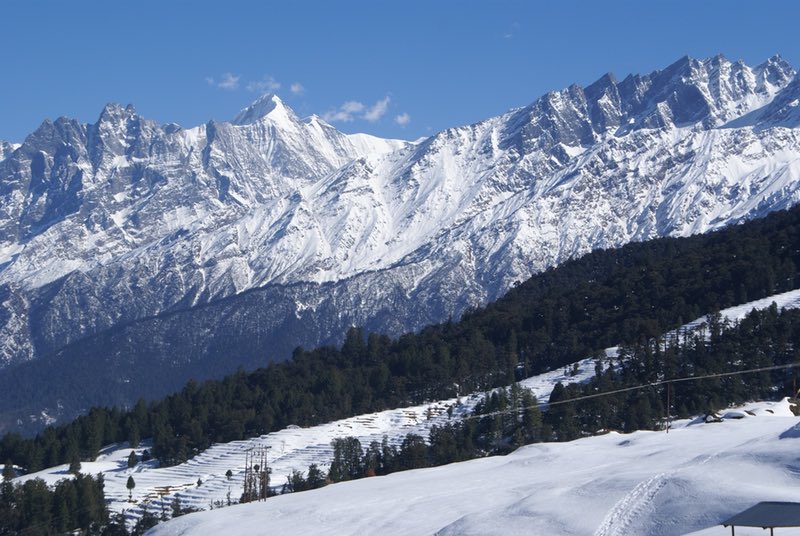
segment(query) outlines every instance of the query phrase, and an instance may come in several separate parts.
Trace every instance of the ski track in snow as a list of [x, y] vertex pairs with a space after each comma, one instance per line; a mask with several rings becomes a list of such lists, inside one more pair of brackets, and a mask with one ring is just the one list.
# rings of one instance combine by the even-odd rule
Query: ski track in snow
[[629, 534], [628, 528], [647, 505], [651, 503], [657, 494], [667, 483], [667, 473], [660, 473], [647, 480], [639, 483], [627, 494], [614, 505], [595, 533], [595, 536], [624, 536]]
[[646, 480], [642, 481], [618, 501], [610, 510], [593, 536], [626, 536], [631, 534], [630, 528], [633, 523], [642, 516], [647, 507], [653, 504], [658, 493], [679, 473], [688, 467], [694, 470], [698, 467], [706, 464], [719, 456], [724, 451], [719, 451], [703, 456], [702, 461], [689, 464], [684, 464], [671, 471], [659, 473]]

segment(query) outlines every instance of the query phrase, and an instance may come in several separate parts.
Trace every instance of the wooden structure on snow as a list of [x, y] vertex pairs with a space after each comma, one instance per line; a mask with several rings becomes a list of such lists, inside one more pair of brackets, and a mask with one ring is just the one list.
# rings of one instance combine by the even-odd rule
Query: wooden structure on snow
[[770, 529], [770, 536], [774, 536], [774, 528], [800, 527], [800, 503], [786, 502], [761, 502], [748, 509], [730, 518], [721, 524], [725, 527], [730, 527], [732, 536], [735, 536], [735, 527], [759, 527], [765, 530]]

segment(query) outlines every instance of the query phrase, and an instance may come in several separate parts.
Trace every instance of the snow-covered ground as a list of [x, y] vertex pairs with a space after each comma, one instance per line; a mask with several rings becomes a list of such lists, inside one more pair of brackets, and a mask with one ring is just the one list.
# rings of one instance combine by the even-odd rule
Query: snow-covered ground
[[[183, 505], [208, 510], [212, 502], [226, 503], [228, 492], [235, 502], [241, 493], [246, 453], [268, 447], [268, 462], [273, 472], [272, 486], [281, 486], [293, 470], [306, 471], [309, 464], [315, 463], [326, 471], [332, 456], [331, 442], [335, 437], [357, 436], [364, 447], [387, 436], [392, 444], [398, 445], [409, 432], [427, 437], [431, 427], [468, 414], [484, 396], [480, 393], [459, 398], [358, 416], [308, 428], [292, 427], [256, 438], [215, 445], [186, 463], [160, 469], [155, 462], [140, 464], [131, 470], [127, 466], [127, 458], [131, 449], [125, 445], [109, 446], [95, 461], [82, 463], [82, 471], [91, 474], [101, 472], [105, 475], [106, 494], [113, 512], [125, 511], [129, 519], [138, 518], [144, 507], [159, 513], [163, 505], [167, 509], [174, 498], [179, 497]], [[546, 402], [556, 383], [585, 382], [594, 375], [594, 358], [588, 358], [577, 362], [577, 370], [567, 367], [526, 379], [520, 384], [532, 390], [539, 402]], [[526, 463], [547, 465], [544, 475], [549, 475], [557, 486], [555, 474], [543, 460], [551, 458], [567, 466], [573, 449], [602, 450], [609, 439], [597, 438], [575, 444], [599, 446], [576, 447], [571, 444], [544, 445], [523, 449], [526, 453], [541, 457]], [[769, 307], [774, 301], [781, 308], [800, 308], [800, 289], [721, 311], [722, 316], [731, 320], [742, 319], [750, 310]], [[18, 480], [39, 477], [51, 483], [70, 476], [65, 464], [23, 477]], [[478, 469], [468, 469], [470, 475], [485, 465], [504, 467], [523, 454], [517, 454], [491, 462], [484, 460], [473, 462]], [[414, 503], [400, 490], [395, 498], [383, 497], [389, 503]], [[136, 483], [132, 501], [128, 501], [127, 479], [132, 474]], [[615, 481], [614, 490], [621, 490], [636, 477], [628, 476], [626, 481]], [[490, 500], [479, 493], [478, 498], [468, 501], [461, 495], [467, 506]], [[546, 480], [538, 477], [534, 480], [549, 494], [552, 490]], [[576, 459], [576, 467], [585, 467], [584, 477], [592, 476], [589, 465]], [[686, 325], [683, 329], [696, 329], [702, 325], [703, 317]], [[668, 458], [675, 441], [659, 446]], [[635, 476], [650, 469], [633, 466], [630, 470]], [[424, 524], [411, 532], [426, 533], [428, 525]], [[616, 347], [605, 350], [608, 357], [616, 357]], [[616, 458], [618, 449], [607, 451], [606, 457]], [[583, 530], [570, 531], [565, 528], [560, 533], [585, 534]], [[390, 533], [404, 533], [403, 525], [398, 525]], [[636, 442], [649, 445], [661, 440], [637, 440]], [[445, 510], [466, 513], [469, 509], [463, 511], [451, 505]], [[434, 476], [447, 469], [438, 468], [429, 470]], [[425, 499], [420, 494], [420, 501], [435, 501], [437, 494]], [[139, 454], [150, 445], [144, 443], [135, 451]], [[365, 527], [349, 533], [371, 533]], [[512, 508], [504, 499], [498, 499], [504, 508]], [[487, 473], [480, 477], [489, 481], [496, 480]], [[452, 528], [446, 534], [461, 533], [460, 529]], [[630, 460], [634, 466], [650, 462]], [[646, 432], [629, 437], [650, 437]], [[426, 480], [419, 488], [427, 490], [429, 485]], [[779, 413], [786, 414], [785, 405], [780, 405]], [[224, 475], [229, 469], [233, 474], [230, 480]], [[677, 459], [689, 464], [682, 453]], [[437, 517], [430, 522], [434, 524], [445, 519]], [[764, 407], [759, 406], [761, 414], [769, 414]], [[673, 534], [677, 532], [656, 531], [657, 534]], [[462, 489], [461, 484], [453, 483], [453, 489]], [[626, 532], [597, 532], [605, 535]], [[615, 436], [621, 442], [627, 441], [626, 437]], [[332, 490], [347, 489], [338, 484]], [[501, 482], [504, 478], [500, 473], [496, 481]], [[198, 479], [202, 480], [202, 486], [197, 486]], [[685, 430], [695, 430], [694, 425]], [[566, 454], [559, 454], [562, 447]], [[692, 531], [700, 525], [692, 525]], [[506, 498], [506, 492], [499, 493]]]
[[[276, 497], [263, 502], [185, 516], [152, 529], [151, 536], [282, 534], [305, 535], [381, 534], [414, 535], [523, 535], [536, 534], [604, 536], [621, 535], [672, 535], [692, 533], [705, 536], [730, 534], [718, 523], [762, 500], [799, 500], [800, 470], [797, 454], [800, 448], [800, 420], [792, 415], [787, 402], [753, 404], [742, 408], [754, 413], [737, 412], [720, 423], [678, 422], [671, 433], [642, 431], [627, 435], [612, 433], [561, 444], [538, 444], [524, 447], [507, 456], [486, 458], [467, 462], [332, 485], [319, 490]], [[778, 529], [779, 536], [800, 535], [800, 529]], [[760, 529], [737, 529], [737, 534], [766, 534]]]
[[[731, 321], [741, 320], [754, 309], [759, 310], [769, 308], [773, 302], [780, 309], [793, 309], [800, 308], [800, 288], [790, 291], [740, 305], [736, 306], [720, 311], [721, 318]], [[708, 319], [706, 315], [687, 324], [680, 329], [695, 329]]]
[[[128, 469], [127, 460], [131, 448], [124, 444], [108, 446], [94, 462], [83, 462], [81, 471], [88, 474], [104, 473], [106, 494], [111, 512], [125, 511], [130, 520], [138, 518], [146, 507], [152, 512], [160, 512], [163, 506], [167, 511], [175, 496], [179, 498], [182, 506], [209, 510], [213, 502], [227, 503], [229, 491], [232, 500], [237, 501], [242, 491], [246, 454], [268, 448], [268, 464], [272, 471], [272, 486], [280, 488], [293, 470], [305, 471], [313, 462], [326, 472], [333, 455], [332, 440], [338, 437], [355, 436], [365, 448], [372, 441], [381, 442], [385, 435], [391, 444], [399, 446], [407, 434], [414, 433], [427, 438], [432, 426], [441, 425], [469, 414], [484, 397], [482, 392], [467, 396], [415, 406], [362, 415], [308, 428], [291, 427], [255, 438], [214, 445], [196, 457], [180, 465], [161, 468], [153, 461]], [[546, 402], [555, 384], [587, 381], [594, 373], [594, 359], [578, 361], [578, 371], [560, 369], [526, 379], [520, 383], [531, 390], [540, 402]], [[19, 481], [39, 477], [51, 484], [70, 476], [66, 464], [21, 477]], [[132, 474], [136, 484], [131, 502], [126, 484]], [[139, 456], [151, 444], [144, 442], [135, 450]], [[229, 480], [225, 475], [229, 469], [233, 474]], [[203, 484], [197, 487], [198, 478]]]

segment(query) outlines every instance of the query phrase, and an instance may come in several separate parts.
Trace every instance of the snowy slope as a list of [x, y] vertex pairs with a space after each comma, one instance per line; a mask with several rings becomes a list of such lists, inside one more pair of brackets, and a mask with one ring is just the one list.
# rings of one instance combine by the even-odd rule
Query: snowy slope
[[[261, 318], [246, 328], [284, 359], [296, 345], [313, 346], [340, 336], [352, 324], [393, 335], [459, 314], [467, 307], [500, 297], [513, 283], [583, 252], [666, 235], [683, 236], [715, 229], [797, 204], [800, 199], [800, 130], [795, 119], [800, 87], [794, 69], [778, 56], [753, 67], [718, 56], [704, 60], [684, 58], [662, 70], [618, 80], [608, 74], [586, 88], [574, 86], [544, 95], [528, 106], [475, 124], [451, 129], [414, 143], [341, 133], [317, 117], [301, 119], [274, 95], [260, 98], [229, 122], [212, 122], [189, 129], [146, 121], [129, 106], [108, 105], [92, 126], [64, 118], [45, 123], [0, 163], [0, 300], [7, 314], [0, 316], [0, 367], [58, 352], [68, 344], [151, 316], [186, 311], [258, 288], [265, 291], [267, 303], [242, 304], [232, 315]], [[226, 334], [204, 324], [198, 331], [192, 358], [218, 359], [213, 344]], [[165, 348], [154, 348], [164, 360], [170, 357]], [[185, 333], [185, 324], [170, 329]], [[136, 339], [133, 348], [150, 342]]]
[[[711, 424], [682, 423], [668, 434], [661, 432], [612, 433], [562, 444], [541, 444], [524, 447], [508, 455], [332, 485], [319, 490], [276, 497], [263, 502], [185, 516], [157, 527], [148, 534], [159, 535], [279, 533], [301, 535], [307, 534], [500, 535], [516, 534], [629, 535], [674, 535], [703, 530], [702, 534], [729, 534], [729, 530], [716, 526], [724, 519], [762, 500], [796, 500], [799, 476], [796, 457], [800, 435], [800, 425], [784, 403], [750, 405], [747, 409], [756, 414], [739, 420], [730, 419]], [[736, 531], [740, 534], [763, 534], [759, 532]], [[800, 534], [786, 530], [780, 534]]]

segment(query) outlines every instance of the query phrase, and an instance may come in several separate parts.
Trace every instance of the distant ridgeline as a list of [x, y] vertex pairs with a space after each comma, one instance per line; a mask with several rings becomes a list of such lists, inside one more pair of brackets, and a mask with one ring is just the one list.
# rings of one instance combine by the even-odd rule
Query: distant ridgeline
[[[494, 303], [466, 314], [460, 321], [440, 324], [394, 339], [351, 328], [341, 348], [296, 349], [291, 360], [248, 373], [240, 372], [219, 381], [190, 382], [182, 391], [157, 402], [139, 402], [132, 410], [95, 408], [70, 424], [49, 428], [32, 440], [8, 434], [0, 442], [0, 460], [10, 460], [29, 471], [66, 462], [77, 451], [81, 459], [93, 459], [104, 444], [123, 441], [136, 445], [142, 437], [154, 438], [152, 454], [166, 464], [180, 463], [213, 444], [268, 433], [291, 424], [312, 425], [359, 414], [453, 396], [510, 384], [519, 377], [566, 365], [613, 345], [624, 344], [623, 355], [630, 362], [614, 369], [599, 361], [597, 378], [591, 386], [559, 387], [553, 393], [554, 401], [573, 397], [585, 389], [609, 389], [651, 380], [795, 361], [798, 346], [798, 313], [772, 310], [756, 314], [736, 326], [712, 325], [709, 338], [690, 337], [660, 342], [661, 335], [706, 313], [799, 287], [797, 266], [800, 261], [800, 207], [713, 233], [680, 239], [666, 238], [593, 253], [531, 278]], [[524, 441], [569, 439], [604, 428], [632, 429], [652, 426], [664, 414], [662, 390], [615, 395], [608, 406], [602, 401], [560, 405], [545, 413], [539, 424], [529, 418], [523, 432], [507, 431], [514, 423], [496, 425], [517, 439], [486, 441], [474, 436], [477, 452], [500, 452]], [[789, 379], [785, 371], [682, 384], [673, 390], [673, 413], [684, 415], [712, 406], [757, 397], [782, 396]], [[85, 385], [75, 384], [76, 392], [91, 387], [90, 371], [85, 371]], [[14, 389], [0, 384], [3, 399], [14, 396]], [[488, 399], [489, 410], [513, 403]]]

